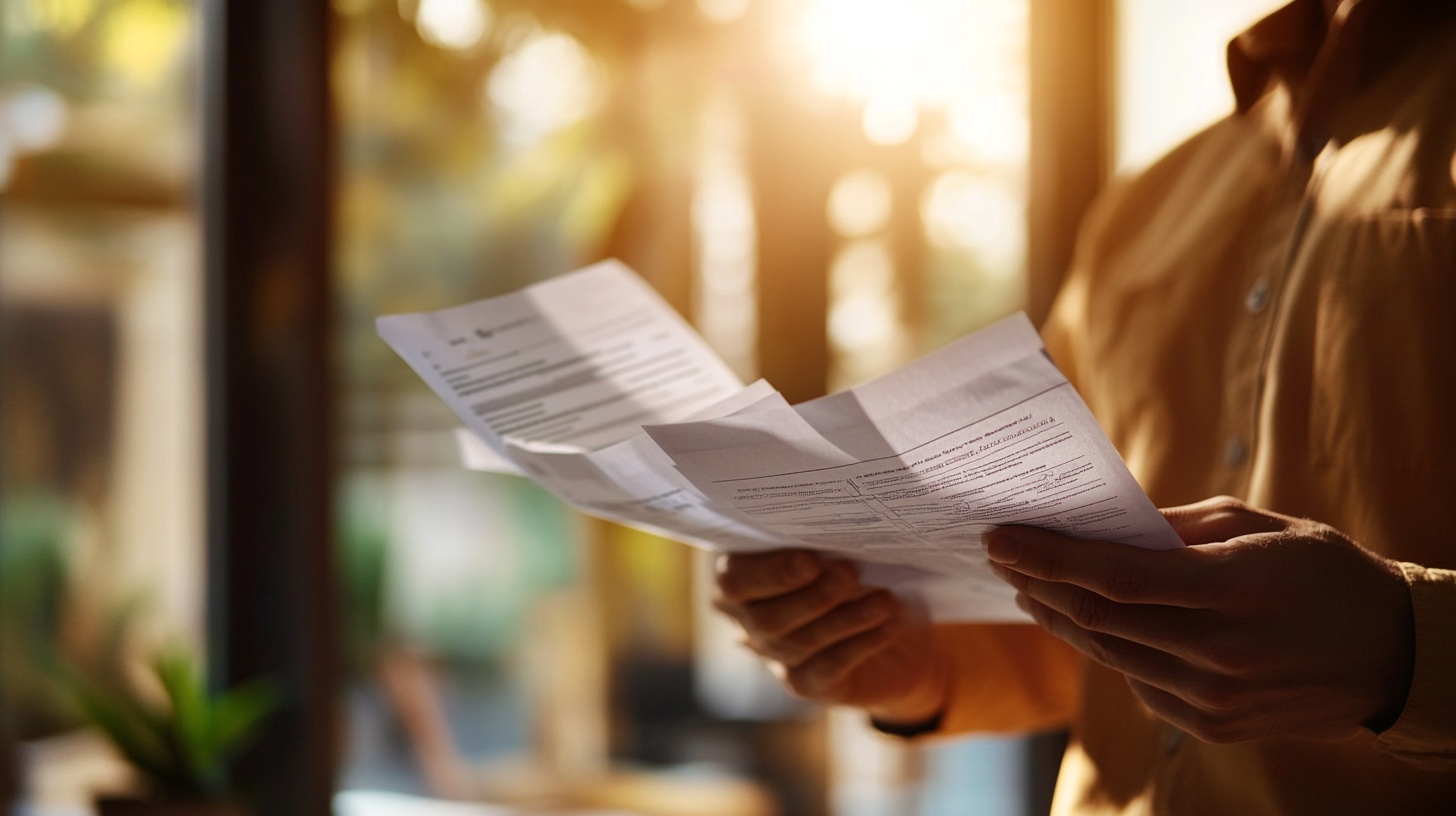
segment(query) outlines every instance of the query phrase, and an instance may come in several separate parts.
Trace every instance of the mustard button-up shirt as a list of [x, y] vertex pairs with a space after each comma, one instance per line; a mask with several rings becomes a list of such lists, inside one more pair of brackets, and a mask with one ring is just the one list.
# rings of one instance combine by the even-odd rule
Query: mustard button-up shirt
[[1138, 703], [1120, 674], [1079, 658], [1034, 627], [947, 626], [939, 631], [955, 661], [956, 693], [943, 718], [943, 730], [1035, 728], [1070, 720], [1074, 733], [1058, 785], [1055, 812], [1085, 814], [1456, 814], [1456, 447], [1456, 13], [1456, 3], [1413, 0], [1346, 0], [1329, 27], [1316, 0], [1297, 0], [1232, 42], [1228, 61], [1240, 108], [1131, 181], [1116, 184], [1105, 194], [1085, 224], [1076, 260], [1045, 330], [1046, 342], [1154, 502], [1165, 507], [1227, 493], [1267, 509], [1330, 523], [1369, 549], [1404, 563], [1417, 629], [1414, 679], [1403, 714], [1390, 729], [1335, 742], [1280, 738], [1214, 746], [1178, 733]]

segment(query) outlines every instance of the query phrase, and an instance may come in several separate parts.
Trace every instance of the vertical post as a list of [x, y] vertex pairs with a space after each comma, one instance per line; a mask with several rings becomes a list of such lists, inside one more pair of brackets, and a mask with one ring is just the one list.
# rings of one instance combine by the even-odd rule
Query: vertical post
[[[1057, 291], [1071, 263], [1078, 227], [1089, 205], [1106, 182], [1111, 162], [1114, 0], [1029, 0], [1030, 104], [1031, 139], [1029, 176], [1027, 313], [1038, 326], [1046, 319]], [[1048, 813], [1067, 736], [1065, 731], [1034, 735], [1027, 739], [1027, 816]]]
[[1045, 320], [1064, 274], [1071, 262], [1077, 228], [1090, 203], [1107, 180], [1111, 152], [1112, 54], [1114, 0], [1030, 0], [1030, 114], [1031, 128], [1028, 229], [1028, 313], [1038, 326]]
[[833, 165], [825, 157], [830, 148], [815, 141], [815, 125], [823, 124], [810, 113], [795, 108], [793, 101], [770, 90], [749, 107], [749, 170], [752, 180], [794, 179], [793, 184], [778, 184], [766, 195], [762, 186], [756, 190], [755, 204], [758, 240], [758, 372], [776, 386], [791, 404], [822, 396], [827, 391], [830, 351], [827, 327], [829, 300], [828, 271], [833, 245], [824, 209], [833, 180]]
[[[10, 690], [7, 683], [0, 677], [0, 813], [11, 813], [15, 808], [20, 791], [17, 754], [11, 709]], [[4, 523], [4, 516], [8, 509], [4, 501], [5, 480], [0, 479], [0, 523]], [[6, 378], [0, 375], [0, 406], [5, 405], [4, 394], [6, 387]], [[0, 593], [5, 589], [6, 577], [0, 573]], [[0, 361], [4, 360], [4, 347], [0, 344]], [[4, 342], [4, 334], [0, 331], [0, 343]], [[5, 418], [0, 414], [0, 422]], [[4, 312], [0, 311], [0, 320]]]
[[330, 113], [328, 98], [328, 4], [323, 0], [207, 0], [203, 5], [204, 230], [206, 370], [209, 655], [214, 678], [226, 685], [266, 675], [280, 692], [281, 708], [269, 721], [259, 743], [238, 761], [233, 778], [257, 815], [323, 816], [331, 811], [339, 728], [335, 582], [330, 539], [332, 478], [329, 351]]

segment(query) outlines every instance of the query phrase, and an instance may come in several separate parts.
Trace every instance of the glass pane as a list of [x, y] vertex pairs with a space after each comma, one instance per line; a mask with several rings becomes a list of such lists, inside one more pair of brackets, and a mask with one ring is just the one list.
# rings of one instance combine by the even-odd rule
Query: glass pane
[[[856, 384], [1019, 307], [1024, 283], [1027, 138], [1026, 0], [562, 0], [333, 0], [338, 15], [333, 70], [341, 127], [337, 267], [345, 444], [338, 526], [349, 598], [351, 736], [339, 812], [362, 813], [400, 801], [378, 793], [668, 814], [985, 813], [1021, 800], [1015, 745], [988, 741], [971, 754], [999, 757], [1000, 789], [954, 774], [954, 756], [878, 747], [859, 722], [831, 723], [821, 710], [792, 701], [705, 603], [709, 562], [676, 543], [578, 517], [523, 478], [463, 470], [456, 448], [457, 421], [373, 333], [375, 315], [443, 307], [517, 288], [610, 255], [626, 260], [687, 316], [746, 381], [772, 356], [827, 344], [828, 354], [807, 390]], [[759, 319], [764, 291], [818, 291], [817, 317], [780, 330]], [[766, 253], [789, 242], [793, 263]]]
[[1234, 102], [1226, 71], [1226, 46], [1230, 40], [1257, 20], [1285, 4], [1285, 0], [1189, 0], [1173, 3], [1150, 0], [1120, 0], [1117, 6], [1116, 129], [1114, 165], [1119, 173], [1131, 173], [1145, 166], [1197, 130], [1232, 111]]
[[70, 669], [119, 688], [140, 677], [147, 693], [146, 668], [159, 649], [180, 646], [194, 653], [203, 646], [202, 417], [199, 240], [195, 197], [198, 122], [194, 94], [196, 33], [194, 5], [180, 0], [14, 0], [3, 5], [0, 56], [0, 324], [0, 488], [0, 660], [18, 731], [27, 804], [38, 808], [84, 806], [99, 791], [121, 792], [134, 784], [100, 739], [84, 730], [61, 676]]

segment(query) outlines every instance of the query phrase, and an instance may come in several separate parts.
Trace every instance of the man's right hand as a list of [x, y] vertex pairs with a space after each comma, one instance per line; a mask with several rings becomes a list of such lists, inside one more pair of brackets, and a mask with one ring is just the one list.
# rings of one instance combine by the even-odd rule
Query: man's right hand
[[949, 683], [948, 661], [937, 649], [929, 623], [915, 617], [901, 601], [886, 591], [862, 585], [852, 562], [824, 558], [804, 550], [780, 550], [763, 553], [723, 555], [718, 562], [715, 606], [741, 626], [744, 644], [767, 660], [784, 685], [797, 696], [826, 703], [861, 707], [882, 724], [907, 726], [931, 720], [943, 710]]

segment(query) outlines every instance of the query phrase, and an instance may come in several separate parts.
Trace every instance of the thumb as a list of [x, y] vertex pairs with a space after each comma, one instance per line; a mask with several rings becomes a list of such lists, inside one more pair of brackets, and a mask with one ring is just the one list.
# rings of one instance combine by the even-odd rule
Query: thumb
[[1275, 532], [1286, 528], [1293, 519], [1254, 508], [1233, 497], [1219, 496], [1192, 504], [1160, 509], [1164, 516], [1185, 544], [1192, 546], [1220, 542], [1250, 534]]

